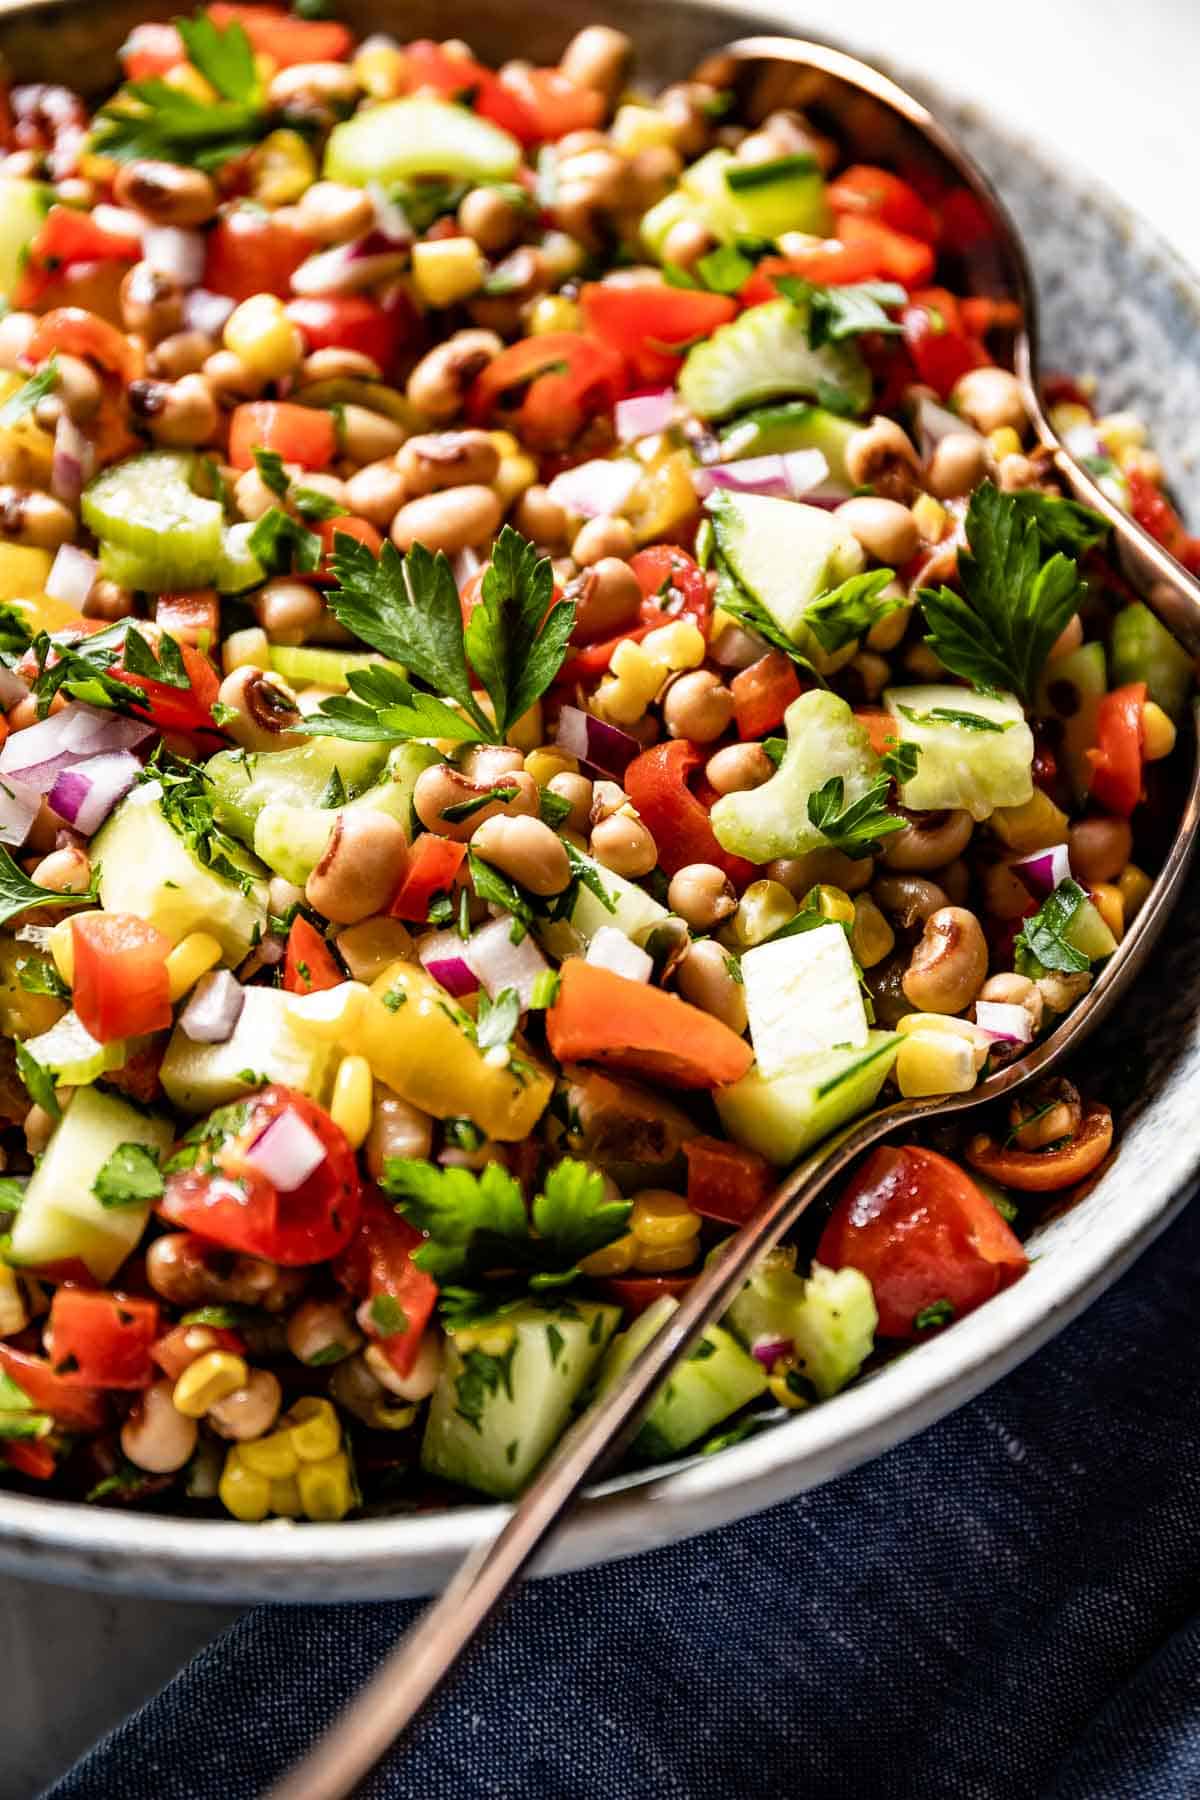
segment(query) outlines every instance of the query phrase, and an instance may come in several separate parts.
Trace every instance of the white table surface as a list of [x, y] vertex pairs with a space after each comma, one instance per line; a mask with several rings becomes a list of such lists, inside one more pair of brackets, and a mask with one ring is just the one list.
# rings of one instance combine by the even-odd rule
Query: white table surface
[[[977, 0], [912, 0], [899, 11], [890, 0], [796, 0], [797, 30], [834, 36], [867, 51], [873, 46], [984, 105], [1084, 167], [1153, 222], [1198, 268], [1200, 264], [1200, 212], [1194, 196], [1197, 79], [1200, 75], [1200, 7], [1192, 0], [1085, 0], [1007, 0], [1003, 7], [982, 7]], [[237, 1615], [227, 1608], [78, 1594], [9, 1579], [0, 1581], [0, 1641], [5, 1647], [5, 1675], [0, 1692], [0, 1800], [29, 1800], [101, 1733], [164, 1683], [185, 1660]], [[445, 29], [454, 29], [451, 5]]]

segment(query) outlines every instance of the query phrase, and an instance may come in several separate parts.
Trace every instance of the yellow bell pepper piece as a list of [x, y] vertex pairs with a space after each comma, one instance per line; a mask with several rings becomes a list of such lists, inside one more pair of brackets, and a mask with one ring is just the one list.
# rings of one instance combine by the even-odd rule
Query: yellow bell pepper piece
[[673, 535], [697, 513], [699, 503], [691, 476], [692, 462], [688, 451], [672, 451], [647, 473], [636, 489], [625, 511], [633, 526], [637, 545], [645, 545]]
[[397, 961], [374, 982], [344, 1048], [367, 1057], [376, 1078], [413, 1105], [438, 1118], [466, 1115], [487, 1137], [514, 1142], [529, 1136], [549, 1101], [554, 1081], [525, 1051], [515, 1052], [505, 1068], [491, 1067], [467, 1033], [472, 1022], [421, 967]]

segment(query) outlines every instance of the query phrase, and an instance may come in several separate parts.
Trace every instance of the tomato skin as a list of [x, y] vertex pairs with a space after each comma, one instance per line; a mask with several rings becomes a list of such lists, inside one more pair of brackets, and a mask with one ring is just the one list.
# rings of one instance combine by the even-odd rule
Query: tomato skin
[[207, 13], [215, 25], [224, 30], [235, 21], [241, 25], [255, 50], [269, 56], [282, 68], [307, 63], [346, 60], [353, 46], [353, 35], [345, 25], [332, 20], [305, 20], [275, 6], [235, 4], [230, 0], [214, 0]]
[[426, 832], [417, 838], [406, 857], [404, 874], [390, 908], [390, 916], [413, 923], [427, 923], [429, 906], [434, 896], [451, 889], [467, 853], [466, 845]]
[[843, 213], [837, 218], [837, 237], [850, 248], [859, 247], [870, 251], [875, 257], [878, 274], [885, 279], [893, 280], [908, 288], [918, 287], [931, 280], [935, 266], [935, 256], [928, 243], [892, 228], [878, 220], [855, 213]]
[[623, 356], [639, 380], [650, 384], [670, 380], [678, 370], [687, 344], [698, 337], [706, 337], [737, 314], [737, 304], [733, 297], [670, 286], [665, 281], [629, 287], [603, 282], [584, 284], [579, 297], [588, 326], [595, 336]]
[[439, 1293], [435, 1280], [412, 1261], [413, 1252], [425, 1241], [421, 1232], [404, 1219], [376, 1187], [365, 1189], [358, 1234], [340, 1259], [334, 1274], [351, 1293], [370, 1300], [383, 1295], [397, 1302], [407, 1319], [407, 1330], [374, 1339], [401, 1377], [411, 1373]]
[[162, 76], [185, 60], [184, 46], [174, 25], [148, 22], [136, 25], [118, 52], [125, 80], [138, 82]]
[[760, 1154], [723, 1140], [700, 1136], [684, 1140], [683, 1149], [687, 1164], [687, 1197], [690, 1208], [704, 1217], [739, 1227], [749, 1218], [774, 1185], [775, 1177], [770, 1165]]
[[[566, 331], [525, 338], [502, 351], [476, 380], [467, 398], [467, 416], [472, 424], [485, 425], [492, 421], [511, 429], [530, 449], [545, 453], [566, 450], [590, 419], [610, 410], [626, 389], [624, 358], [608, 345], [599, 343], [576, 332]], [[505, 404], [511, 390], [517, 395], [516, 404]]]
[[1181, 518], [1159, 487], [1142, 470], [1132, 469], [1126, 472], [1130, 493], [1133, 518], [1192, 574], [1200, 574], [1200, 538], [1189, 534]]
[[103, 1430], [108, 1418], [108, 1409], [103, 1392], [74, 1385], [55, 1372], [47, 1358], [20, 1350], [0, 1339], [0, 1370], [18, 1385], [38, 1410], [48, 1412], [65, 1428], [89, 1433]]
[[1143, 712], [1148, 688], [1144, 682], [1135, 682], [1114, 690], [1101, 701], [1097, 716], [1097, 746], [1085, 752], [1092, 771], [1088, 794], [1103, 810], [1128, 818], [1143, 796], [1144, 746]]
[[298, 463], [306, 469], [322, 470], [333, 461], [337, 447], [334, 421], [331, 413], [287, 402], [259, 401], [237, 406], [230, 417], [229, 460], [233, 467], [245, 470], [254, 467], [253, 451], [256, 447], [277, 451], [285, 461]]
[[836, 214], [848, 213], [876, 219], [892, 229], [928, 244], [936, 243], [938, 227], [933, 214], [914, 188], [890, 171], [873, 165], [855, 164], [843, 171], [827, 190], [827, 199]]
[[524, 68], [514, 64], [498, 76], [497, 85], [505, 98], [517, 105], [527, 121], [523, 132], [480, 104], [476, 109], [513, 132], [526, 144], [556, 140], [576, 130], [596, 129], [602, 124], [605, 108], [603, 96], [570, 81], [556, 68]]
[[714, 835], [706, 807], [688, 785], [688, 778], [705, 760], [700, 751], [685, 739], [674, 739], [645, 750], [630, 763], [625, 774], [626, 791], [658, 847], [660, 865], [669, 876], [688, 864], [705, 861], [721, 868], [739, 890], [755, 877], [756, 870], [753, 864], [724, 850]]
[[[643, 606], [642, 623], [649, 628], [681, 618], [691, 618], [707, 638], [711, 626], [713, 603], [706, 575], [693, 558], [674, 545], [655, 545], [639, 551], [629, 559], [629, 565], [638, 581], [647, 602], [653, 602], [653, 617], [649, 606]], [[669, 584], [669, 592], [663, 596], [664, 584]]]
[[872, 749], [877, 756], [882, 756], [897, 744], [896, 722], [889, 713], [881, 709], [859, 708], [854, 713], [855, 721], [867, 730]]
[[316, 242], [258, 209], [234, 206], [223, 213], [208, 236], [203, 286], [209, 291], [240, 301], [265, 292], [285, 300], [291, 297], [290, 278], [298, 266], [318, 248]]
[[79, 265], [112, 262], [134, 263], [141, 257], [141, 243], [137, 237], [106, 231], [96, 224], [91, 214], [57, 204], [50, 207], [43, 225], [28, 246], [24, 265], [14, 295], [14, 304], [24, 309], [35, 308], [44, 295], [62, 279], [63, 271]]
[[73, 1004], [84, 1027], [101, 1043], [167, 1029], [173, 1020], [165, 958], [173, 947], [168, 937], [134, 914], [98, 912], [74, 917], [70, 923], [74, 958]]
[[[134, 702], [134, 712], [151, 720], [162, 731], [190, 734], [215, 730], [211, 710], [219, 690], [219, 679], [208, 657], [192, 645], [176, 638], [190, 684], [189, 688], [178, 688], [131, 671], [124, 667], [126, 652], [107, 671], [113, 678], [146, 694], [145, 702]], [[138, 620], [131, 627], [157, 651], [164, 632], [156, 623]]]
[[827, 240], [798, 255], [768, 257], [763, 259], [738, 295], [743, 308], [759, 305], [777, 297], [781, 291], [776, 284], [776, 276], [791, 276], [820, 285], [849, 285], [876, 277], [879, 273], [879, 258], [873, 249], [866, 245], [848, 246], [837, 240]]
[[680, 1301], [696, 1277], [683, 1275], [659, 1275], [661, 1276], [607, 1277], [594, 1283], [602, 1298], [621, 1307], [629, 1319], [636, 1318], [662, 1297], [667, 1296]]
[[131, 340], [107, 321], [81, 307], [65, 306], [51, 310], [42, 317], [25, 352], [25, 359], [35, 367], [59, 351], [92, 360], [127, 384], [142, 374], [144, 357]]
[[743, 741], [760, 738], [782, 724], [787, 708], [803, 691], [793, 663], [782, 651], [770, 650], [747, 668], [739, 672], [730, 683], [738, 735]]
[[943, 1298], [953, 1306], [955, 1319], [971, 1311], [1024, 1274], [1028, 1262], [1019, 1240], [966, 1173], [946, 1157], [921, 1147], [884, 1145], [870, 1154], [842, 1193], [818, 1245], [815, 1260], [831, 1268], [857, 1267], [872, 1283], [882, 1336], [905, 1339], [922, 1336], [914, 1321], [923, 1310]]
[[901, 316], [902, 339], [920, 379], [932, 388], [945, 400], [961, 376], [973, 369], [988, 364], [990, 359], [980, 343], [965, 330], [956, 298], [945, 289], [932, 288], [913, 293]]
[[440, 44], [428, 39], [417, 39], [404, 47], [404, 93], [432, 92], [451, 100], [467, 99], [472, 111], [516, 137], [524, 147], [537, 142], [539, 137], [537, 122], [517, 94], [501, 83], [496, 73], [472, 58], [452, 55]]
[[150, 1352], [159, 1328], [159, 1302], [96, 1290], [64, 1286], [57, 1289], [52, 1300], [49, 1317], [52, 1369], [61, 1380], [76, 1387], [135, 1390], [151, 1384], [155, 1373]]
[[54, 1475], [57, 1466], [54, 1452], [49, 1445], [37, 1441], [0, 1439], [0, 1464], [6, 1464], [17, 1472], [33, 1479], [48, 1480]]
[[311, 353], [326, 348], [344, 348], [369, 357], [386, 376], [408, 336], [405, 329], [406, 322], [397, 308], [389, 309], [362, 295], [322, 297], [303, 297], [291, 300], [285, 308], [288, 318], [301, 329]]
[[[230, 1328], [188, 1325], [180, 1323], [156, 1340], [150, 1351], [151, 1359], [168, 1379], [176, 1382], [186, 1369], [200, 1356], [214, 1350], [240, 1355], [245, 1353], [246, 1347], [243, 1338]], [[192, 1337], [203, 1342], [191, 1342]]]
[[326, 941], [311, 923], [300, 914], [293, 919], [288, 936], [284, 969], [283, 986], [289, 992], [301, 994], [327, 990], [340, 985], [346, 979]]

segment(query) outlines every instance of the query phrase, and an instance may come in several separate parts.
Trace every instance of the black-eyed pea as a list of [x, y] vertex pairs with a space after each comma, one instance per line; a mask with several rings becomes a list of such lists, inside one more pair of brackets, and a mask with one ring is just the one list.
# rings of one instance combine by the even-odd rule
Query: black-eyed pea
[[902, 983], [906, 997], [918, 1011], [948, 1014], [960, 1013], [975, 999], [987, 976], [988, 950], [982, 929], [974, 913], [960, 907], [941, 907], [926, 919], [922, 938], [915, 949]]
[[345, 404], [340, 411], [340, 450], [346, 460], [359, 468], [395, 454], [404, 442], [405, 434], [403, 427], [384, 415], [355, 404]]
[[114, 199], [119, 206], [131, 208], [157, 224], [193, 228], [206, 224], [217, 211], [218, 195], [212, 180], [200, 169], [169, 161], [140, 159], [118, 165], [113, 185]]
[[724, 733], [733, 718], [734, 700], [732, 693], [713, 670], [697, 669], [679, 675], [669, 684], [662, 701], [663, 718], [670, 736], [702, 744], [714, 741]]
[[408, 1160], [428, 1158], [432, 1150], [433, 1118], [396, 1094], [377, 1083], [372, 1126], [364, 1145], [364, 1155], [368, 1171], [377, 1181], [385, 1174], [387, 1163], [393, 1159]]
[[186, 375], [201, 372], [206, 361], [216, 349], [213, 339], [201, 331], [188, 329], [174, 332], [163, 338], [154, 346], [149, 359], [150, 372], [158, 378], [173, 382]]
[[1071, 867], [1077, 879], [1089, 887], [1096, 882], [1114, 882], [1131, 858], [1132, 851], [1132, 833], [1128, 822], [1122, 818], [1095, 816], [1072, 824], [1068, 830]]
[[737, 972], [737, 959], [713, 938], [705, 938], [692, 944], [676, 969], [676, 984], [680, 994], [687, 1001], [719, 1019], [739, 1034], [746, 1030], [747, 1016], [744, 988]]
[[936, 912], [948, 905], [948, 896], [941, 886], [920, 876], [908, 874], [880, 876], [875, 882], [872, 889], [873, 896], [882, 910], [895, 919], [902, 929], [909, 930], [917, 924], [922, 924]]
[[921, 872], [943, 868], [963, 853], [973, 834], [974, 822], [970, 814], [961, 808], [955, 810], [914, 814], [906, 826], [886, 839], [880, 857], [889, 869], [906, 872]]
[[537, 896], [546, 897], [562, 892], [570, 882], [571, 868], [564, 845], [556, 833], [539, 818], [494, 816], [478, 827], [470, 839], [472, 851], [483, 860], [498, 868], [520, 886]]
[[22, 362], [39, 323], [37, 315], [27, 312], [15, 311], [7, 314], [0, 322], [0, 370], [15, 371], [22, 367]]
[[894, 420], [880, 415], [855, 433], [846, 446], [845, 459], [848, 478], [855, 487], [874, 487], [881, 495], [906, 504], [916, 492], [919, 458], [910, 438]]
[[330, 116], [354, 103], [362, 93], [352, 64], [330, 61], [293, 64], [278, 71], [271, 79], [267, 93], [270, 107], [288, 111], [299, 111], [314, 117]]
[[627, 519], [606, 515], [601, 515], [587, 520], [573, 539], [570, 555], [581, 570], [608, 558], [626, 560], [635, 553], [636, 541], [632, 525]]
[[218, 691], [218, 702], [229, 711], [222, 727], [241, 748], [252, 751], [263, 751], [293, 747], [305, 741], [292, 730], [301, 721], [295, 695], [277, 675], [248, 664], [237, 668], [224, 678]]
[[469, 329], [459, 332], [427, 353], [413, 369], [407, 384], [407, 396], [412, 405], [429, 420], [436, 423], [450, 422], [462, 409], [467, 391], [503, 348], [503, 341], [495, 332], [481, 329]]
[[385, 909], [397, 888], [407, 846], [405, 830], [397, 820], [381, 811], [347, 809], [337, 815], [326, 848], [304, 886], [308, 903], [328, 919], [340, 924], [353, 924]]
[[254, 594], [252, 605], [256, 620], [274, 644], [301, 645], [306, 642], [314, 627], [320, 623], [326, 612], [325, 604], [319, 591], [311, 585], [286, 577], [278, 577], [270, 580]]
[[204, 362], [201, 371], [219, 405], [231, 408], [245, 400], [255, 399], [266, 387], [265, 377], [249, 369], [233, 351], [223, 348], [214, 351]]
[[521, 214], [506, 195], [494, 188], [481, 187], [469, 191], [460, 203], [457, 216], [462, 233], [474, 240], [485, 253], [493, 255], [509, 249], [521, 232]]
[[759, 743], [731, 744], [714, 753], [705, 765], [705, 778], [713, 789], [720, 795], [751, 790], [763, 784], [775, 774], [775, 765]]
[[1041, 992], [1032, 980], [1014, 972], [1001, 972], [988, 978], [980, 989], [976, 1000], [1021, 1005], [1028, 1014], [1032, 1031], [1035, 1035], [1042, 1025], [1045, 1004]]
[[547, 784], [547, 791], [568, 803], [570, 810], [563, 822], [567, 828], [576, 832], [586, 833], [590, 825], [593, 800], [593, 782], [581, 773], [566, 771], [552, 777]]
[[212, 388], [204, 374], [192, 374], [170, 383], [147, 379], [136, 379], [127, 390], [130, 415], [144, 423], [155, 443], [170, 448], [189, 448], [206, 443], [215, 433], [219, 416]]
[[374, 224], [375, 208], [370, 194], [363, 189], [332, 181], [321, 180], [313, 183], [300, 197], [297, 207], [306, 234], [322, 244], [334, 244], [347, 241], [368, 233]]
[[703, 257], [716, 247], [717, 240], [708, 227], [697, 220], [681, 219], [669, 229], [663, 241], [663, 261], [689, 270]]
[[952, 405], [958, 413], [984, 435], [1006, 427], [1021, 433], [1027, 425], [1028, 415], [1020, 381], [1010, 372], [998, 367], [987, 366], [967, 371], [955, 384], [950, 397]]
[[419, 541], [432, 551], [442, 550], [451, 555], [467, 548], [483, 544], [498, 532], [503, 514], [502, 502], [489, 487], [472, 484], [422, 496], [403, 505], [392, 520], [390, 536], [398, 549], [406, 550]]
[[407, 489], [393, 459], [389, 458], [368, 464], [355, 472], [346, 483], [347, 503], [353, 515], [364, 518], [381, 529], [387, 528], [407, 498]]
[[722, 869], [713, 864], [695, 863], [679, 869], [668, 884], [667, 903], [671, 910], [681, 918], [695, 931], [706, 932], [735, 911], [737, 902], [732, 885]]
[[286, 1268], [250, 1255], [228, 1251], [190, 1232], [169, 1232], [153, 1240], [146, 1251], [146, 1273], [149, 1284], [163, 1299], [183, 1309], [212, 1304], [256, 1306], [274, 1314], [294, 1306], [305, 1289], [309, 1271], [301, 1268]]
[[870, 886], [874, 873], [873, 858], [851, 858], [834, 849], [817, 849], [799, 857], [775, 859], [765, 866], [764, 875], [784, 886], [797, 898], [803, 897], [815, 885], [826, 885], [838, 888], [851, 896]]
[[138, 334], [152, 344], [179, 332], [183, 323], [183, 291], [179, 284], [144, 260], [133, 265], [122, 279], [119, 298], [122, 323], [127, 331]]
[[91, 862], [86, 852], [74, 845], [54, 851], [40, 861], [33, 870], [31, 878], [37, 885], [61, 894], [74, 894], [86, 892], [91, 882]]
[[948, 432], [935, 446], [928, 462], [925, 480], [928, 491], [941, 501], [966, 496], [986, 477], [989, 464], [987, 442], [975, 432]]
[[511, 796], [487, 798], [489, 790], [498, 785], [491, 781], [479, 782], [462, 770], [448, 763], [438, 763], [422, 771], [413, 789], [413, 806], [418, 818], [427, 830], [459, 842], [468, 842], [480, 825], [494, 817], [534, 817], [538, 811], [538, 787], [532, 776], [520, 768], [504, 775], [500, 784]]
[[272, 1429], [280, 1413], [282, 1402], [282, 1391], [278, 1378], [268, 1369], [252, 1369], [247, 1382], [209, 1407], [206, 1416], [207, 1422], [222, 1438], [235, 1441], [251, 1441], [264, 1435]]
[[94, 583], [82, 607], [83, 616], [113, 622], [129, 617], [135, 612], [134, 593], [101, 576]]
[[68, 507], [52, 496], [37, 490], [0, 485], [0, 531], [7, 539], [29, 546], [55, 550], [75, 536], [76, 524], [74, 516]]
[[640, 583], [626, 561], [614, 556], [604, 556], [569, 583], [565, 597], [575, 603], [576, 612], [571, 641], [582, 643], [601, 640], [619, 632], [639, 618], [643, 599]]
[[867, 554], [878, 563], [899, 567], [910, 560], [920, 546], [918, 527], [909, 508], [894, 500], [868, 496], [858, 496], [844, 502], [837, 510], [836, 516], [852, 533]]
[[568, 44], [560, 60], [559, 68], [564, 77], [575, 85], [601, 94], [610, 102], [615, 98], [633, 55], [633, 44], [628, 35], [609, 26], [598, 24], [585, 27]]
[[464, 430], [419, 435], [409, 439], [395, 455], [395, 466], [403, 480], [407, 499], [412, 499], [471, 484], [488, 486], [494, 482], [500, 466], [500, 454], [491, 436], [483, 430]]
[[566, 543], [568, 529], [567, 512], [543, 484], [534, 484], [521, 495], [515, 506], [513, 521], [516, 528], [534, 543], [549, 550], [559, 549]]
[[234, 486], [234, 502], [241, 519], [250, 521], [257, 520], [278, 503], [278, 497], [263, 479], [256, 466], [241, 473]]
[[379, 364], [363, 353], [339, 346], [327, 346], [306, 355], [300, 369], [298, 378], [304, 382], [344, 380], [380, 381], [382, 373]]
[[173, 1473], [184, 1467], [194, 1453], [198, 1437], [198, 1421], [179, 1412], [173, 1404], [173, 1382], [163, 1379], [154, 1382], [138, 1396], [120, 1431], [121, 1450], [128, 1461], [145, 1472], [158, 1475]]
[[651, 834], [641, 820], [619, 810], [600, 820], [593, 828], [590, 841], [590, 852], [596, 860], [614, 873], [634, 880], [650, 873], [657, 866], [657, 847]]

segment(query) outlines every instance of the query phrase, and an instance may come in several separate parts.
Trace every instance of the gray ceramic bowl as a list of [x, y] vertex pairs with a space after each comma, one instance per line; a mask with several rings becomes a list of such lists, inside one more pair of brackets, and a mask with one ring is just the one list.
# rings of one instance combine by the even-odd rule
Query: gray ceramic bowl
[[[1119, 1154], [1087, 1198], [1034, 1235], [1028, 1276], [977, 1312], [818, 1409], [794, 1417], [721, 1454], [610, 1482], [581, 1505], [541, 1566], [547, 1572], [619, 1557], [708, 1529], [824, 1482], [894, 1445], [981, 1391], [1055, 1334], [1124, 1271], [1186, 1201], [1200, 1157], [1195, 1118], [1200, 1069], [1200, 942], [1189, 924], [1200, 885], [1195, 883], [1147, 976], [1094, 1052], [1109, 1096], [1123, 1110]], [[1081, 174], [1044, 162], [1037, 151], [940, 95], [922, 96], [963, 132], [1026, 232], [1043, 306], [1043, 367], [1098, 374], [1105, 409], [1129, 406], [1147, 419], [1183, 496], [1195, 488], [1200, 449], [1200, 284], [1149, 231]], [[460, 1555], [497, 1526], [500, 1508], [477, 1506], [327, 1526], [246, 1525], [129, 1514], [0, 1493], [0, 1567], [65, 1582], [186, 1597], [340, 1600], [423, 1593], [440, 1585]], [[0, 49], [21, 79], [73, 80], [86, 88], [112, 84], [116, 45], [149, 8], [128, 0], [94, 10], [83, 0], [0, 8]], [[393, 27], [399, 36], [461, 34], [493, 63], [518, 53], [551, 62], [572, 32], [596, 13], [585, 0], [561, 0], [518, 23], [518, 8], [464, 0], [449, 10], [432, 0], [406, 0], [403, 6], [351, 0], [339, 12], [362, 33]], [[642, 69], [666, 79], [684, 75], [705, 51], [746, 31], [804, 31], [793, 2], [740, 5], [733, 0], [611, 0], [602, 16], [630, 30], [641, 47]]]

